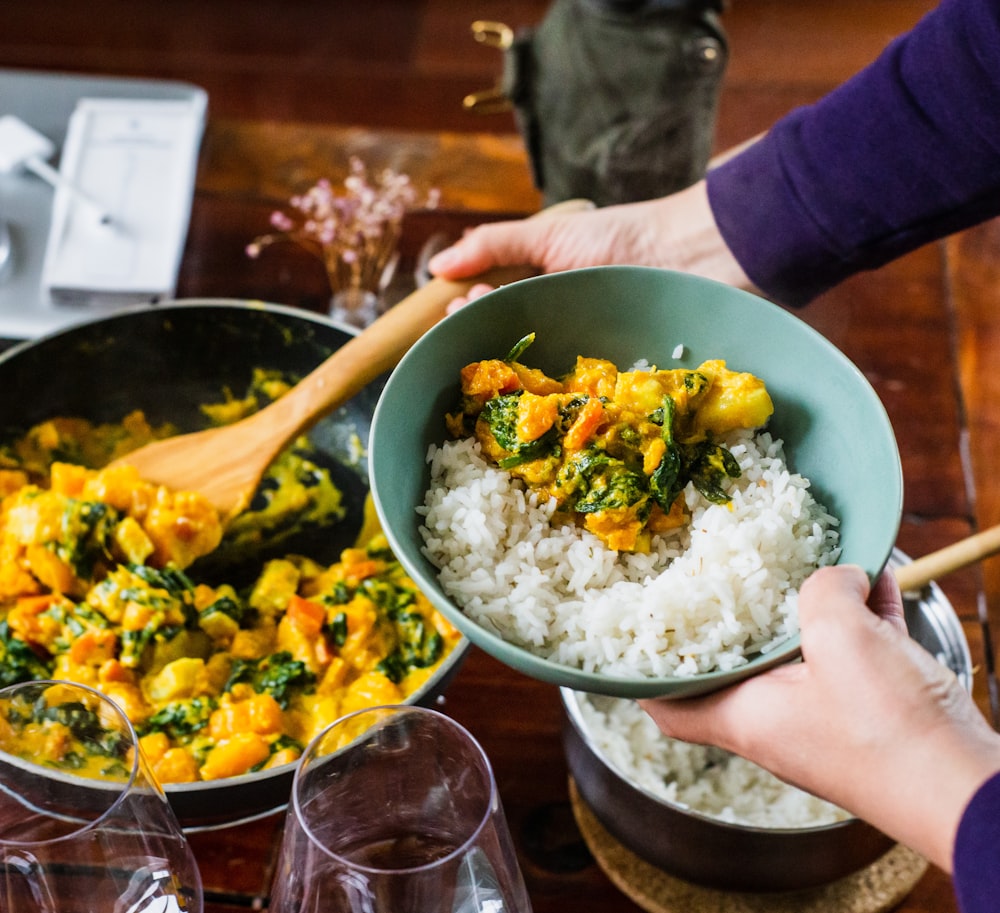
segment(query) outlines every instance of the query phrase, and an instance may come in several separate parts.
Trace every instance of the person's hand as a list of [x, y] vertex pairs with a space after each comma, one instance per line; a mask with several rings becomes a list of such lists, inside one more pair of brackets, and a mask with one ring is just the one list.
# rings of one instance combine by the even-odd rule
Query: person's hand
[[427, 265], [434, 275], [449, 279], [469, 278], [495, 266], [530, 264], [549, 272], [599, 265], [622, 264], [655, 266], [693, 273], [746, 288], [751, 284], [721, 239], [709, 206], [704, 181], [666, 198], [565, 214], [555, 213], [538, 218], [480, 225], [466, 233], [455, 245], [436, 254]]
[[891, 574], [883, 575], [871, 593], [865, 572], [851, 565], [819, 569], [801, 587], [799, 602], [803, 662], [784, 665], [709, 696], [685, 700], [642, 701], [643, 707], [667, 735], [691, 742], [717, 745], [754, 761], [789, 782], [842, 806], [950, 871], [952, 848], [961, 814], [976, 788], [1000, 768], [1000, 735], [990, 727], [952, 672], [907, 636], [899, 591]]

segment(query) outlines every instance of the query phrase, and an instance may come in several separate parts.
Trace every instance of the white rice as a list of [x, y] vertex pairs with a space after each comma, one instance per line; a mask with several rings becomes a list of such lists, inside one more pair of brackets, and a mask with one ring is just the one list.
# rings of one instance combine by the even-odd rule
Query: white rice
[[821, 826], [850, 818], [849, 814], [835, 805], [785, 783], [754, 763], [718, 748], [690, 744], [664, 736], [649, 716], [633, 701], [590, 695], [576, 694], [589, 742], [621, 776], [656, 797], [715, 819], [736, 824], [768, 828], [800, 828]]
[[686, 676], [738, 667], [759, 651], [771, 650], [797, 632], [797, 588], [816, 567], [837, 561], [836, 521], [811, 497], [808, 480], [786, 468], [780, 443], [766, 433], [737, 432], [724, 441], [741, 466], [742, 476], [730, 485], [731, 505], [711, 505], [689, 485], [685, 493], [692, 523], [655, 539], [650, 554], [616, 553], [587, 531], [571, 524], [552, 526], [553, 501], [542, 502], [508, 473], [486, 463], [472, 438], [430, 447], [431, 485], [421, 509], [425, 554], [438, 569], [443, 588], [468, 616], [491, 631], [546, 658], [568, 666], [620, 676]]

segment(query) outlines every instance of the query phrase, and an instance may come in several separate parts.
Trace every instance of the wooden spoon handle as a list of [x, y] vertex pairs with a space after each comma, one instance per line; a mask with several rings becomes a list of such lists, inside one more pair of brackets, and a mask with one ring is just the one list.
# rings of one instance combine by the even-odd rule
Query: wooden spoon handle
[[895, 568], [894, 572], [900, 587], [903, 592], [920, 590], [933, 580], [1000, 552], [1000, 525], [997, 525], [915, 560], [911, 563]]
[[435, 278], [383, 314], [361, 333], [353, 337], [282, 397], [260, 412], [260, 424], [268, 426], [269, 444], [277, 451], [316, 420], [353, 396], [384, 372], [394, 367], [410, 347], [428, 330], [443, 318], [447, 306], [454, 298], [466, 294], [473, 285], [481, 282], [497, 286], [538, 274], [536, 269], [527, 265], [494, 269], [471, 280], [453, 281]]

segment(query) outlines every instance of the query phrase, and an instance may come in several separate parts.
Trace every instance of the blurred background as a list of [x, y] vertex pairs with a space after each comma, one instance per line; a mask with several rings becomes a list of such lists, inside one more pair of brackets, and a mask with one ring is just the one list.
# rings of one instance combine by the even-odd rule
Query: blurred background
[[[474, 41], [469, 27], [475, 19], [497, 20], [517, 30], [538, 25], [550, 5], [546, 0], [161, 0], [5, 0], [0, 6], [0, 67], [25, 68], [189, 80], [209, 92], [210, 115], [420, 130], [513, 132], [516, 128], [510, 114], [473, 115], [462, 108], [463, 97], [496, 84], [502, 69], [502, 53]], [[731, 47], [720, 105], [717, 145], [721, 149], [754, 135], [795, 105], [813, 100], [874, 58], [888, 41], [936, 5], [932, 0], [727, 0], [721, 19]]]

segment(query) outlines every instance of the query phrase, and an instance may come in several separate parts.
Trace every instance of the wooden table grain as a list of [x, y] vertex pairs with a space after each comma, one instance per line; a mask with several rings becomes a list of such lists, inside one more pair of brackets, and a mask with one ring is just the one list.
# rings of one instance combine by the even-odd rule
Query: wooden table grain
[[[868, 377], [883, 400], [896, 432], [905, 474], [905, 512], [898, 545], [915, 557], [1000, 520], [1000, 489], [991, 470], [1000, 445], [1000, 374], [994, 370], [1000, 347], [1000, 227], [990, 224], [928, 247], [882, 269], [854, 278], [797, 313], [844, 351]], [[441, 189], [440, 209], [406, 219], [401, 283], [408, 282], [419, 249], [433, 236], [452, 237], [476, 222], [534, 212], [540, 204], [517, 136], [389, 132], [310, 125], [214, 119], [209, 123], [199, 172], [190, 233], [181, 269], [178, 297], [254, 298], [322, 310], [329, 295], [322, 270], [311, 257], [291, 247], [270, 249], [258, 260], [247, 259], [243, 248], [254, 235], [267, 229], [269, 211], [323, 174], [339, 181], [351, 154], [407, 172], [421, 186]], [[590, 855], [572, 819], [560, 733], [562, 721], [558, 690], [520, 676], [473, 648], [441, 707], [471, 729], [491, 758], [536, 913], [632, 913], [640, 909], [613, 885]], [[206, 887], [208, 913], [264, 908], [283, 816], [279, 814], [250, 824], [191, 835]], [[1000, 562], [990, 561], [940, 581], [961, 620], [975, 665], [974, 699], [995, 724], [998, 713], [993, 657], [1000, 616]], [[897, 909], [903, 913], [955, 913], [949, 878], [932, 867]]]

